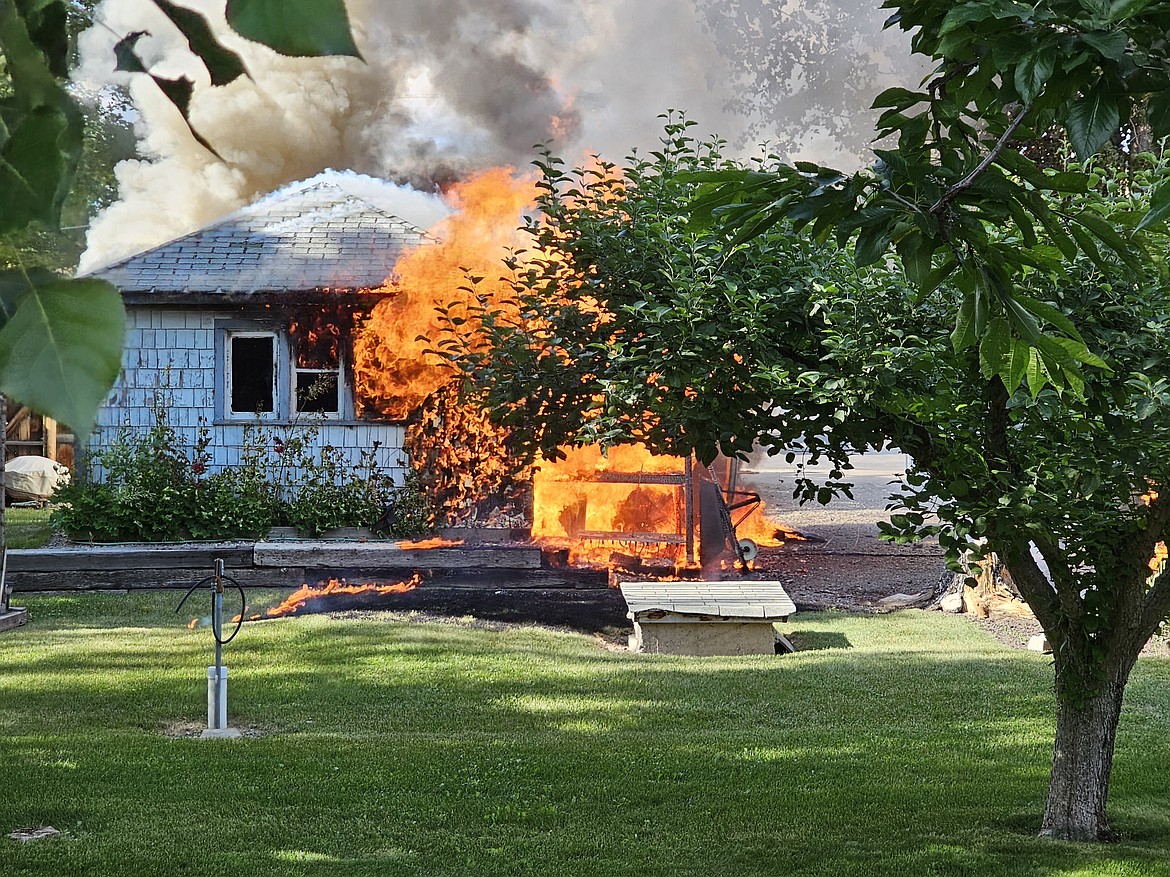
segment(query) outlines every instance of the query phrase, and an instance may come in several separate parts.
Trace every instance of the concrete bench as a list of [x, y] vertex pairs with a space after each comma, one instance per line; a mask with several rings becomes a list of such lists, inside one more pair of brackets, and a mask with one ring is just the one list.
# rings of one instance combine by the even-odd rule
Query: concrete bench
[[620, 588], [629, 609], [628, 616], [634, 623], [634, 633], [630, 638], [630, 651], [695, 656], [775, 654], [776, 638], [773, 622], [784, 621], [797, 611], [795, 605], [778, 581], [707, 582], [706, 581], [621, 582]]

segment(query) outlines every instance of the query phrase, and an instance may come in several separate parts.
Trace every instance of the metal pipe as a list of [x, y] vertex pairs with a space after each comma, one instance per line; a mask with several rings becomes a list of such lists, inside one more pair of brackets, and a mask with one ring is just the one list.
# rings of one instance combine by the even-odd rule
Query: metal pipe
[[222, 656], [223, 592], [224, 563], [223, 559], [215, 559], [214, 564], [214, 589], [212, 623], [215, 642], [215, 671], [212, 714], [213, 721], [208, 725], [214, 729], [226, 728], [226, 693], [223, 689], [225, 685]]

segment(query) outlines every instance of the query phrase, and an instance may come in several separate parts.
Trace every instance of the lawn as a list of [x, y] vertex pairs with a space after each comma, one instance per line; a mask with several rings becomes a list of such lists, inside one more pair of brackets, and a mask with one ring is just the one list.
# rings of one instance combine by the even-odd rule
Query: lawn
[[52, 510], [27, 507], [10, 507], [5, 510], [5, 540], [8, 548], [16, 549], [39, 548], [44, 546], [52, 536], [53, 529], [49, 521]]
[[166, 729], [203, 721], [210, 636], [173, 615], [174, 595], [27, 597], [33, 624], [0, 637], [0, 834], [48, 823], [65, 832], [63, 838], [24, 845], [0, 837], [3, 875], [505, 875], [736, 875], [1170, 875], [1170, 661], [1147, 659], [1136, 672], [1121, 729], [1111, 808], [1123, 842], [1079, 847], [1036, 840], [1052, 737], [1049, 659], [1004, 649], [964, 619], [928, 614], [799, 616], [785, 629], [805, 651], [786, 657], [687, 659], [611, 653], [589, 637], [530, 628], [487, 630], [464, 623], [413, 623], [400, 617], [286, 619], [249, 625], [227, 649], [233, 721], [264, 735], [230, 742], [169, 737]]

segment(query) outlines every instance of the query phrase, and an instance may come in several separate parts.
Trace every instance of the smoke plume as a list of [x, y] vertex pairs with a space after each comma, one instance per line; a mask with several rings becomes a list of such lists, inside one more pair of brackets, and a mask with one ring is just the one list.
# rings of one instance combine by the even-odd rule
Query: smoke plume
[[[634, 148], [653, 148], [662, 127], [657, 115], [672, 108], [685, 110], [701, 127], [746, 147], [745, 136], [767, 139], [784, 125], [786, 101], [794, 108], [787, 120], [810, 136], [788, 137], [791, 153], [830, 161], [857, 154], [861, 143], [843, 142], [844, 129], [823, 130], [804, 123], [801, 107], [847, 98], [854, 103], [836, 115], [861, 113], [867, 104], [834, 79], [818, 94], [809, 93], [809, 53], [786, 67], [767, 55], [787, 45], [773, 37], [751, 44], [754, 23], [777, 12], [773, 0], [594, 0], [585, 4], [535, 0], [348, 0], [351, 22], [365, 62], [353, 58], [290, 59], [231, 34], [223, 18], [223, 0], [181, 0], [207, 15], [224, 44], [240, 53], [251, 76], [214, 89], [181, 36], [149, 0], [104, 0], [95, 13], [95, 25], [82, 35], [79, 82], [92, 89], [115, 83], [128, 86], [135, 106], [139, 158], [117, 166], [120, 199], [92, 222], [81, 270], [88, 270], [189, 232], [284, 184], [314, 175], [326, 168], [350, 169], [431, 194], [487, 166], [526, 166], [539, 142], [572, 159], [593, 151], [618, 160]], [[155, 74], [188, 76], [197, 82], [190, 121], [224, 158], [219, 160], [193, 140], [181, 117], [146, 76], [115, 73], [113, 46], [125, 33], [148, 30], [137, 46]], [[838, 7], [858, 0], [816, 0], [833, 7], [815, 21], [848, 18], [855, 33], [878, 32], [876, 10]], [[745, 73], [757, 61], [759, 70], [782, 69], [784, 78], [770, 81], [771, 103], [745, 99], [743, 89], [767, 90]], [[914, 78], [896, 70], [883, 73], [871, 89]]]

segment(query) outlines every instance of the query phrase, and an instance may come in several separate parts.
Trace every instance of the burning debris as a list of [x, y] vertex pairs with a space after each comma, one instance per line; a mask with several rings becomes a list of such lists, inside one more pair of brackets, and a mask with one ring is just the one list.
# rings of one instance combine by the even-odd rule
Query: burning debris
[[449, 527], [483, 526], [497, 528], [526, 527], [530, 517], [531, 499], [531, 468], [518, 461], [508, 441], [508, 433], [493, 424], [486, 410], [461, 396], [459, 384], [452, 382], [432, 394], [414, 415], [406, 430], [404, 447], [442, 521]]
[[248, 619], [248, 621], [362, 608], [378, 608], [386, 595], [409, 593], [422, 584], [421, 574], [416, 573], [410, 580], [387, 584], [351, 584], [345, 579], [330, 579], [316, 586], [305, 584], [278, 605]]

